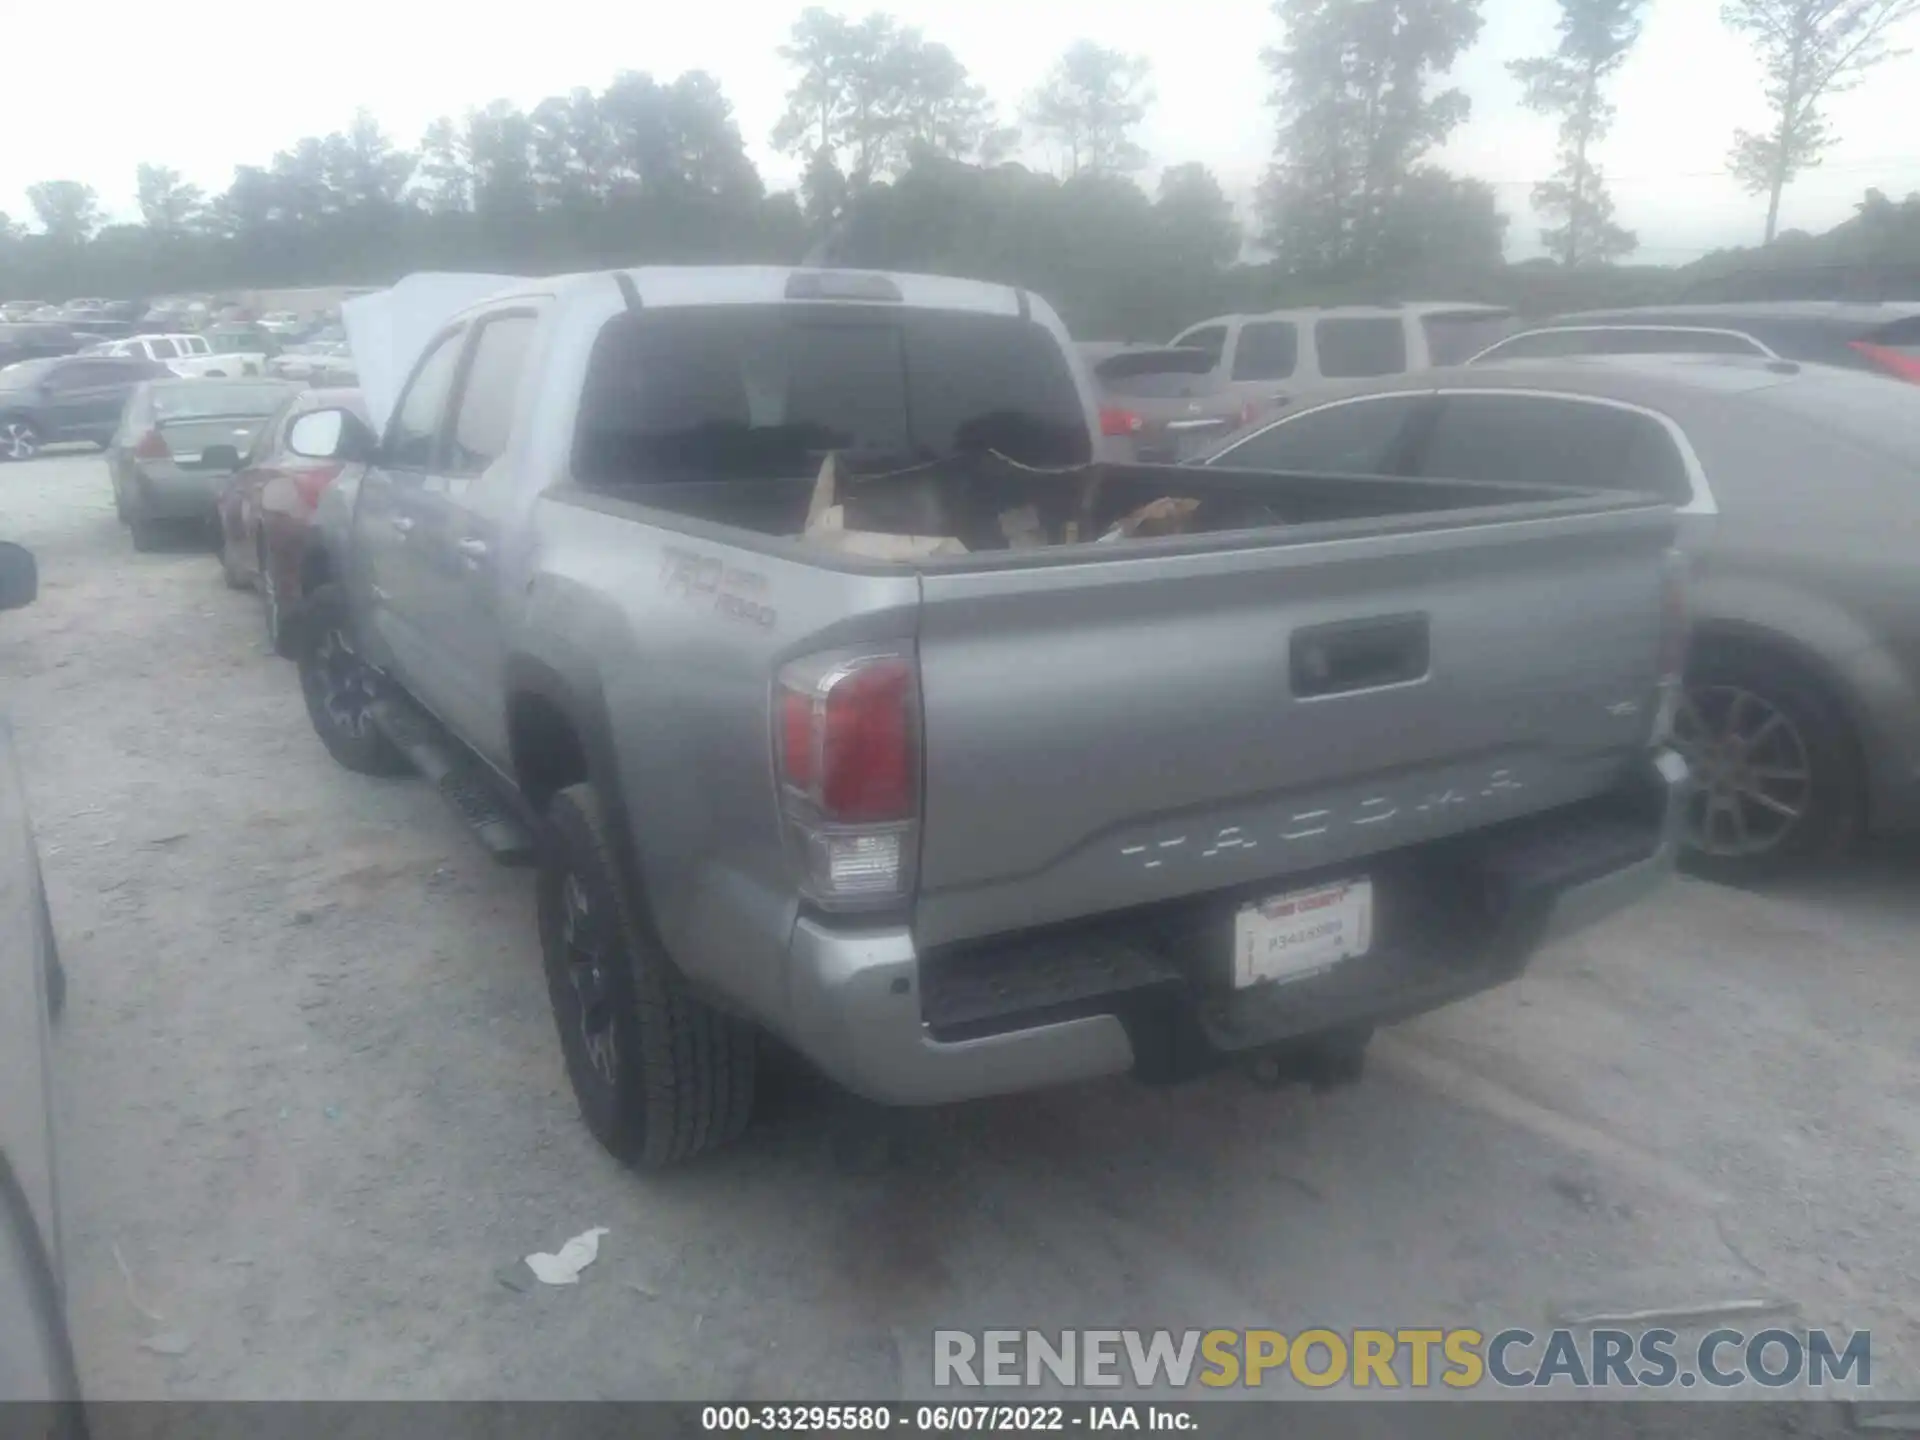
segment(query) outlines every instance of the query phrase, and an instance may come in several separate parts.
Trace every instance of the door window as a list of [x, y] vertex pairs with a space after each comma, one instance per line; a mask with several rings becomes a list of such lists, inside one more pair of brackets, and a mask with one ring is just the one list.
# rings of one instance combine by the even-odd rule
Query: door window
[[1613, 490], [1649, 491], [1684, 503], [1692, 495], [1685, 464], [1667, 429], [1652, 417], [1631, 410], [1570, 398], [1500, 394], [1447, 396], [1421, 455], [1417, 473], [1428, 477]]
[[423, 470], [431, 468], [436, 456], [436, 445], [465, 334], [464, 328], [441, 337], [419, 365], [399, 401], [383, 447], [384, 462], [393, 468]]
[[461, 393], [455, 403], [455, 417], [445, 470], [454, 475], [478, 475], [503, 454], [508, 442], [518, 388], [536, 323], [534, 315], [517, 313], [498, 316], [481, 323]]
[[1232, 380], [1276, 380], [1290, 377], [1296, 368], [1298, 349], [1297, 327], [1291, 322], [1279, 321], [1248, 322], [1241, 328], [1235, 351], [1231, 375]]
[[1211, 463], [1234, 468], [1267, 469], [1326, 474], [1385, 474], [1395, 461], [1395, 449], [1408, 424], [1429, 398], [1423, 394], [1394, 396], [1329, 405], [1271, 426], [1214, 457]]

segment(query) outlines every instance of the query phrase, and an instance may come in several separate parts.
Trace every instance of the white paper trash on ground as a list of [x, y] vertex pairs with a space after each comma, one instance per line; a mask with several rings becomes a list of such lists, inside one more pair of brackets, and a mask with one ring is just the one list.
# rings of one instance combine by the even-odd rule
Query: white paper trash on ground
[[570, 1285], [578, 1283], [579, 1273], [596, 1259], [600, 1237], [611, 1232], [605, 1227], [594, 1227], [576, 1236], [564, 1243], [556, 1254], [538, 1253], [525, 1256], [526, 1263], [538, 1280], [549, 1285]]

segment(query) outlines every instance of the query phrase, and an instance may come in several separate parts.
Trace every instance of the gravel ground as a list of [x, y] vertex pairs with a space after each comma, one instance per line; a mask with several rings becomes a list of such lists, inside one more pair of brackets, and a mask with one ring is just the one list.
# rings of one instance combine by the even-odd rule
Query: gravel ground
[[[1534, 1325], [1556, 1314], [1778, 1300], [1806, 1323], [1874, 1327], [1876, 1390], [1913, 1389], [1920, 1366], [1920, 1063], [1909, 1018], [1920, 1008], [1920, 858], [1883, 848], [1844, 873], [1755, 895], [1691, 883], [1546, 954], [1521, 983], [1383, 1035], [1363, 1084], [1328, 1096], [1262, 1091], [1233, 1074], [1165, 1092], [1112, 1083], [908, 1117], [895, 1164], [866, 1177], [836, 1167], [828, 1142], [850, 1107], [823, 1086], [794, 1081], [740, 1147], [664, 1179], [639, 1179], [602, 1156], [575, 1117], [543, 993], [527, 875], [493, 869], [424, 785], [366, 780], [335, 768], [308, 730], [291, 667], [267, 654], [256, 602], [226, 591], [203, 550], [135, 556], [113, 517], [102, 463], [86, 454], [0, 469], [0, 529], [41, 556], [43, 599], [0, 627], [0, 656], [73, 992], [59, 1041], [72, 1317], [86, 1388], [96, 1397], [834, 1398], [928, 1395], [934, 1327]], [[608, 1226], [598, 1262], [572, 1290], [503, 1284], [518, 1260], [593, 1225]]]

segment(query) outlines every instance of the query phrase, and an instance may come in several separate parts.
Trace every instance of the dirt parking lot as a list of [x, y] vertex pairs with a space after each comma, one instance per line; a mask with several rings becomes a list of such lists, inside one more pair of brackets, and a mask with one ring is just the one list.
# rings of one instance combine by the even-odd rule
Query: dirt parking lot
[[[640, 1179], [607, 1160], [577, 1121], [547, 1011], [526, 874], [493, 868], [425, 785], [365, 780], [334, 767], [308, 729], [291, 667], [268, 654], [255, 601], [225, 590], [209, 553], [132, 554], [95, 455], [0, 467], [0, 532], [39, 553], [42, 601], [0, 625], [0, 695], [13, 712], [73, 997], [58, 1039], [72, 1316], [86, 1386], [93, 1397], [911, 1397], [928, 1395], [935, 1327], [1532, 1325], [1558, 1315], [1772, 1302], [1789, 1323], [1873, 1327], [1875, 1389], [1920, 1389], [1920, 854], [1881, 848], [1847, 871], [1754, 895], [1680, 881], [1654, 903], [1545, 954], [1520, 984], [1384, 1034], [1362, 1084], [1327, 1096], [1261, 1090], [1235, 1074], [1164, 1092], [1120, 1082], [912, 1116], [893, 1166], [866, 1176], [836, 1166], [828, 1141], [846, 1107], [823, 1087], [793, 1081], [740, 1147], [664, 1179]], [[503, 1284], [518, 1260], [591, 1226], [607, 1226], [598, 1263], [570, 1290]]]

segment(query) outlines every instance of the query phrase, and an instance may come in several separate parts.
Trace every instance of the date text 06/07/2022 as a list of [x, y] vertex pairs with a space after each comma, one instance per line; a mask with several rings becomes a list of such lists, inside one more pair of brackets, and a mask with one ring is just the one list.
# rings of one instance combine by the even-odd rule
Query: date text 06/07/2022
[[1197, 1407], [1139, 1403], [1040, 1404], [967, 1404], [731, 1405], [703, 1406], [700, 1413], [701, 1430], [708, 1433], [771, 1433], [870, 1434], [896, 1430], [905, 1433], [987, 1433], [1141, 1431], [1194, 1434], [1200, 1429]]

